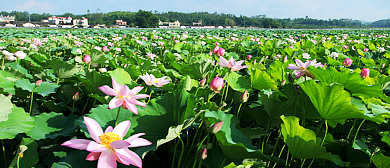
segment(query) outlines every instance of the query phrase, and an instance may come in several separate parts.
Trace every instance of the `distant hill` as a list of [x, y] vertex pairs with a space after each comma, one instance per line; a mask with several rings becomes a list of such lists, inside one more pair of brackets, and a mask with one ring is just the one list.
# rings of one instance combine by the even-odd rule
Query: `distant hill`
[[368, 24], [372, 27], [390, 27], [390, 20], [388, 19], [383, 19], [381, 20], [380, 20], [373, 22], [370, 24]]

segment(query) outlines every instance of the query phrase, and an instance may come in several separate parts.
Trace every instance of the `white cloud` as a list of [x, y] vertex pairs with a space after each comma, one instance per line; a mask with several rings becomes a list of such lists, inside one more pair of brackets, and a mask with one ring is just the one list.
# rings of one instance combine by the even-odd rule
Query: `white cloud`
[[19, 5], [14, 6], [14, 9], [18, 11], [26, 11], [42, 13], [46, 13], [56, 11], [57, 7], [48, 2], [38, 2], [35, 0], [32, 0], [28, 1]]

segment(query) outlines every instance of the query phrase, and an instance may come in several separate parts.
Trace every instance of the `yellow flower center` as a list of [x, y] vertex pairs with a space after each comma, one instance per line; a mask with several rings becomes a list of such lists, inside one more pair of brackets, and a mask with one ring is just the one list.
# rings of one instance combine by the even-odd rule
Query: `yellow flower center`
[[100, 144], [107, 148], [111, 147], [109, 146], [110, 144], [111, 143], [118, 140], [122, 140], [122, 136], [121, 138], [118, 134], [111, 132], [107, 132], [105, 133], [99, 137], [100, 139]]
[[154, 82], [156, 85], [159, 81], [158, 80], [154, 80]]

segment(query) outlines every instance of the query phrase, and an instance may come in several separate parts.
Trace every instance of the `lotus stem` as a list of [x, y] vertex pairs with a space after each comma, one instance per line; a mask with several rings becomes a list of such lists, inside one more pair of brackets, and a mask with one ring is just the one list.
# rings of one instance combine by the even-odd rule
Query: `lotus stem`
[[85, 114], [84, 113], [84, 111], [88, 103], [89, 97], [90, 96], [88, 96], [85, 104], [82, 111], [81, 115]]
[[7, 167], [6, 158], [5, 149], [4, 140], [1, 140], [2, 144], [3, 155], [4, 163], [4, 167], [6, 168]]
[[[206, 139], [206, 137], [207, 139], [209, 135], [207, 134], [202, 140], [199, 145], [195, 154], [197, 155], [198, 154], [201, 147], [203, 143]], [[195, 168], [197, 162], [197, 158], [198, 158], [196, 155], [194, 163], [192, 167], [193, 168]]]
[[172, 156], [172, 161], [171, 168], [173, 168], [174, 165], [176, 152], [177, 150], [176, 151], [178, 143], [176, 143], [174, 149], [173, 158]]
[[2, 59], [1, 69], [4, 70], [5, 69], [4, 64], [4, 56]]
[[19, 165], [20, 160], [20, 156], [18, 156], [17, 161], [16, 165], [17, 163], [17, 168], [21, 167]]
[[30, 102], [29, 114], [31, 115], [33, 102], [34, 89], [35, 91], [36, 86], [35, 86], [32, 91], [30, 98], [31, 99]]
[[[279, 134], [278, 135], [274, 148], [272, 154], [271, 152], [271, 156], [272, 158], [276, 150], [276, 148], [280, 139], [281, 133], [280, 129], [278, 129]], [[269, 167], [271, 162], [270, 161], [268, 162], [266, 167]]]
[[71, 114], [75, 113], [74, 112], [74, 108], [75, 102], [74, 100], [72, 106], [72, 110]]
[[325, 122], [325, 128], [326, 126], [325, 134], [321, 143], [320, 146], [322, 146], [326, 138], [328, 131], [328, 127], [327, 120], [323, 121]]
[[181, 152], [180, 154], [178, 163], [177, 168], [180, 168], [180, 165], [184, 151], [184, 143], [180, 136], [180, 133], [176, 135], [178, 136], [180, 142], [181, 142], [182, 147]]
[[226, 85], [226, 90], [224, 100], [225, 102], [227, 97], [229, 85], [229, 72], [227, 75], [227, 79], [226, 82], [227, 80]]
[[357, 119], [355, 119], [353, 125], [350, 130], [348, 134], [346, 139], [348, 140], [352, 131], [355, 126]]
[[[286, 145], [287, 144], [284, 144], [278, 156], [280, 159], [280, 155], [281, 156], [284, 149]], [[288, 161], [289, 154], [289, 150], [287, 153], [286, 161], [285, 165], [287, 165]], [[273, 168], [275, 168], [277, 164], [276, 162], [273, 166]]]
[[118, 109], [117, 114], [115, 121], [115, 126], [117, 126], [118, 118], [120, 113], [121, 107], [121, 105]]
[[354, 138], [352, 142], [352, 144], [354, 144], [357, 137], [359, 131], [362, 125], [366, 120], [365, 118], [364, 121], [363, 119], [359, 126], [355, 134]]
[[240, 103], [239, 108], [238, 106], [237, 117], [239, 121], [240, 118], [240, 110], [243, 103]]

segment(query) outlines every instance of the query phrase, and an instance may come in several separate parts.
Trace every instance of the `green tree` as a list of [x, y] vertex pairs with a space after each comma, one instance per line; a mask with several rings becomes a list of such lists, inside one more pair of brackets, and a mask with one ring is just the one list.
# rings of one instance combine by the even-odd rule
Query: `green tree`
[[143, 28], [154, 28], [158, 27], [158, 24], [159, 20], [157, 16], [152, 13], [153, 12], [140, 10], [136, 13], [135, 18], [135, 23], [138, 27]]

